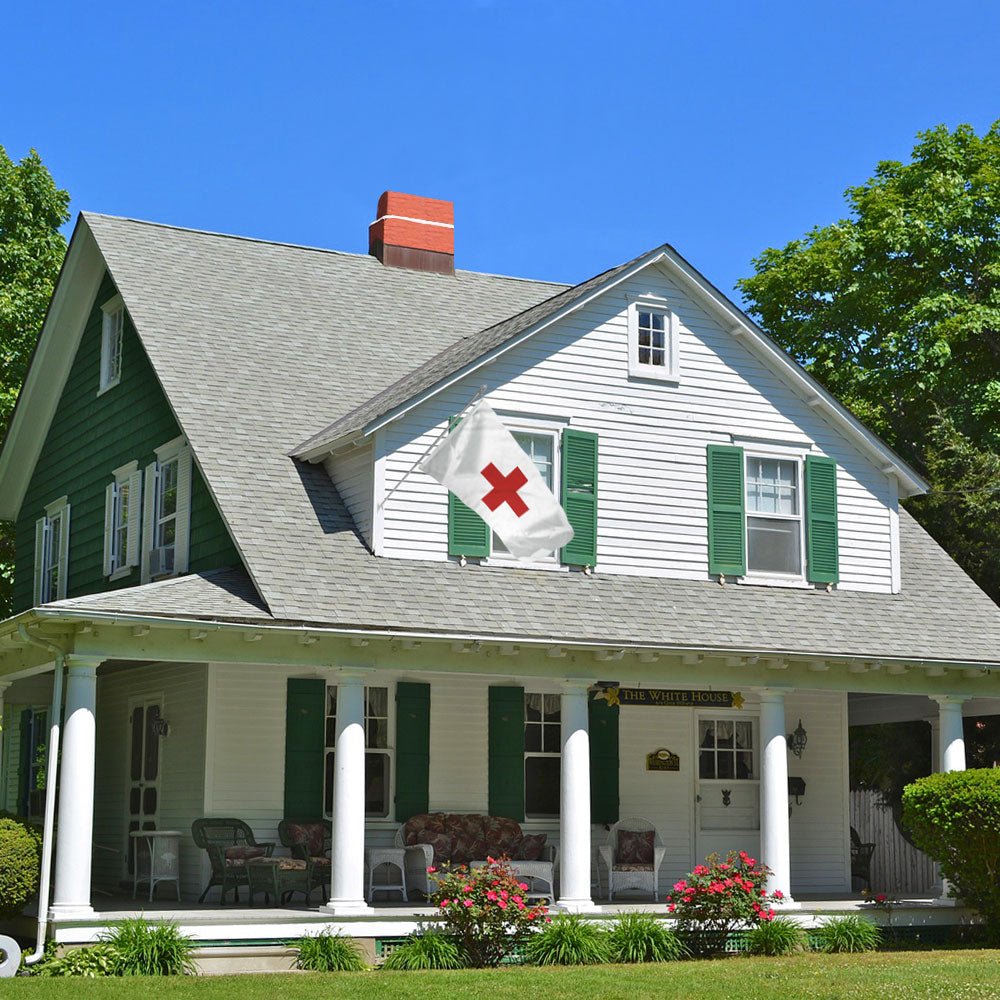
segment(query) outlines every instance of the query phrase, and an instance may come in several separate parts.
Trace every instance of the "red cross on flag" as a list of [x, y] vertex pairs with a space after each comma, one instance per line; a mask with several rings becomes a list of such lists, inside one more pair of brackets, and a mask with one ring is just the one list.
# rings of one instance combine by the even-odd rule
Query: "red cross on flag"
[[417, 466], [445, 486], [485, 520], [511, 553], [522, 560], [536, 558], [561, 547], [572, 539], [573, 531], [559, 503], [540, 475], [535, 465], [487, 403], [480, 400], [452, 431]]

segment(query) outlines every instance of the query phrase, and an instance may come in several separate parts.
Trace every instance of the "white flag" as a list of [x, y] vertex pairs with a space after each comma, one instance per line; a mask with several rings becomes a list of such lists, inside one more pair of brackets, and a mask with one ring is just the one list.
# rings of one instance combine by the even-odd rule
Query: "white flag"
[[417, 467], [445, 486], [485, 520], [511, 553], [521, 559], [537, 558], [568, 543], [573, 538], [573, 531], [560, 504], [541, 477], [533, 461], [519, 446], [513, 436], [484, 400], [474, 405], [460, 423]]

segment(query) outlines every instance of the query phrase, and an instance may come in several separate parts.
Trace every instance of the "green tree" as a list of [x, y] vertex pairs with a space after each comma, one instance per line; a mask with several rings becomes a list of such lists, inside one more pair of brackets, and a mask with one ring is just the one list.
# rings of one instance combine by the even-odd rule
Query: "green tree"
[[[0, 435], [5, 435], [46, 311], [66, 250], [66, 241], [59, 229], [69, 218], [69, 194], [57, 186], [35, 149], [18, 163], [11, 160], [4, 148], [0, 145]], [[0, 521], [0, 618], [10, 614], [13, 567], [13, 525]]]
[[1000, 544], [1000, 519], [995, 516], [1000, 478], [1000, 133], [999, 120], [980, 137], [969, 124], [921, 132], [909, 163], [882, 161], [869, 181], [846, 191], [849, 217], [813, 230], [782, 248], [768, 248], [752, 262], [756, 273], [738, 283], [751, 313], [775, 340], [927, 477], [934, 493], [907, 506], [995, 600], [1000, 598], [1000, 571], [993, 563]]

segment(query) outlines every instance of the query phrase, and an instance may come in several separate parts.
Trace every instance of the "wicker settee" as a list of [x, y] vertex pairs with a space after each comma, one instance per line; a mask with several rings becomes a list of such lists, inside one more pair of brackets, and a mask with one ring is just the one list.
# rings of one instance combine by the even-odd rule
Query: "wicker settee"
[[478, 814], [431, 813], [414, 815], [396, 831], [395, 846], [405, 849], [406, 885], [427, 896], [435, 889], [435, 883], [426, 870], [433, 866], [483, 863], [489, 857], [505, 857], [510, 859], [512, 868], [524, 878], [532, 880], [549, 896], [553, 894], [556, 848], [546, 844], [546, 834], [524, 834], [518, 822], [506, 817], [495, 817]]

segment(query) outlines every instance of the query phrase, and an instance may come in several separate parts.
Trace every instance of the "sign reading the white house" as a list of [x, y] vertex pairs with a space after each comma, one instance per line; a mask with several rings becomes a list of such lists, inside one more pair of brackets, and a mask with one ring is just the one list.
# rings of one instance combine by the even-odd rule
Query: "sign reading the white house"
[[666, 707], [707, 708], [726, 708], [743, 709], [744, 699], [740, 692], [722, 691], [652, 689], [638, 688], [621, 688], [609, 687], [595, 693], [595, 700], [605, 699], [610, 706], [627, 706], [638, 705]]

